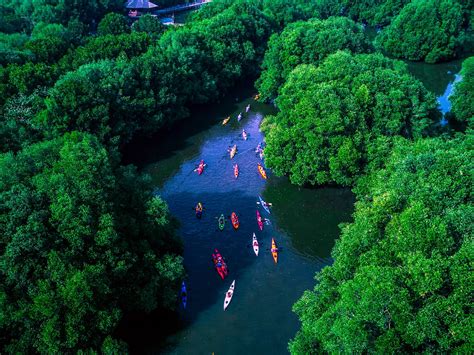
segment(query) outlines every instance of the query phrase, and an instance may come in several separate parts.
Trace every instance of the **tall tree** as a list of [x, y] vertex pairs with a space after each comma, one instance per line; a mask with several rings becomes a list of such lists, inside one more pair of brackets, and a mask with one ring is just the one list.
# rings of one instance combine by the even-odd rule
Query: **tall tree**
[[450, 98], [452, 105], [452, 112], [454, 115], [454, 120], [473, 129], [474, 127], [474, 57], [470, 57], [463, 62], [461, 73], [462, 78], [461, 81], [455, 84], [454, 91]]
[[326, 20], [315, 19], [305, 22], [299, 22], [288, 25], [281, 34], [274, 34], [270, 39], [262, 66], [263, 70], [260, 77], [256, 82], [256, 86], [263, 100], [275, 98], [278, 94], [279, 90], [292, 70], [299, 64], [312, 64], [317, 65], [330, 54], [340, 50], [347, 50], [358, 53], [371, 51], [371, 45], [365, 37], [361, 26], [346, 18], [340, 17], [332, 17]]
[[472, 33], [465, 30], [468, 25], [467, 17], [460, 3], [455, 0], [414, 0], [405, 6], [400, 13], [382, 33], [376, 39], [385, 50], [396, 57], [414, 60], [422, 60], [431, 63], [452, 59], [463, 49], [467, 51], [473, 48], [463, 48], [467, 45], [472, 46]]

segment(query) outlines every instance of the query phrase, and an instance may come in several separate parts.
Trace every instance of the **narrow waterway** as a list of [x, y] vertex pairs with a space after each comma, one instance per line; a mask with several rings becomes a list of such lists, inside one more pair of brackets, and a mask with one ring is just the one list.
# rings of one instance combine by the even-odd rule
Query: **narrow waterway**
[[[181, 354], [223, 354], [262, 353], [286, 354], [288, 341], [300, 327], [296, 316], [291, 310], [292, 306], [305, 290], [314, 287], [314, 273], [332, 262], [330, 253], [339, 234], [338, 224], [351, 221], [354, 197], [350, 190], [338, 188], [302, 188], [291, 185], [286, 178], [276, 178], [267, 168], [268, 180], [263, 180], [257, 170], [257, 163], [261, 162], [254, 150], [258, 143], [264, 140], [259, 128], [262, 118], [276, 110], [271, 106], [254, 102], [251, 98], [252, 91], [248, 87], [239, 89], [215, 106], [194, 110], [191, 118], [165, 135], [135, 144], [131, 153], [133, 161], [151, 176], [156, 190], [167, 202], [171, 212], [180, 222], [178, 233], [182, 236], [184, 244], [184, 262], [187, 273], [188, 303], [186, 310], [180, 309], [178, 330], [163, 341], [149, 341], [139, 352]], [[444, 103], [452, 89], [452, 85], [460, 69], [461, 61], [436, 66], [409, 62], [409, 70], [437, 95], [443, 114], [450, 109]], [[229, 269], [229, 276], [223, 282], [213, 267], [211, 255], [216, 247], [226, 259]], [[219, 231], [217, 217], [222, 213], [228, 217], [234, 211], [239, 215], [241, 226], [236, 232], [228, 219], [224, 231]], [[233, 279], [237, 281], [234, 296], [227, 311], [223, 311], [224, 296]], [[274, 263], [270, 251], [271, 237], [275, 239], [281, 249], [278, 264]], [[270, 216], [256, 204], [259, 195], [273, 204]], [[256, 209], [271, 222], [259, 232], [256, 220]], [[250, 245], [254, 231], [260, 243], [260, 255], [256, 257]], [[202, 219], [196, 219], [193, 207], [201, 201], [205, 208]], [[201, 159], [208, 165], [200, 177], [194, 170]], [[243, 111], [248, 103], [252, 108], [239, 123], [235, 117]], [[235, 143], [239, 149], [232, 161], [227, 151]], [[238, 179], [234, 179], [233, 166], [236, 162], [241, 170]], [[224, 127], [220, 121], [229, 114], [232, 120]], [[243, 141], [241, 134], [243, 128], [249, 133], [249, 140]]]
[[[292, 186], [286, 178], [276, 178], [267, 168], [268, 180], [263, 180], [257, 170], [257, 163], [261, 162], [254, 149], [264, 139], [258, 128], [263, 117], [274, 112], [273, 106], [256, 103], [251, 98], [251, 91], [242, 89], [238, 98], [232, 95], [218, 105], [196, 113], [186, 122], [201, 122], [199, 126], [191, 124], [173, 130], [173, 134], [159, 138], [159, 144], [145, 144], [134, 149], [142, 151], [140, 164], [152, 178], [157, 191], [167, 202], [171, 212], [180, 222], [179, 232], [184, 242], [184, 262], [188, 276], [186, 280], [189, 296], [186, 310], [180, 309], [182, 329], [167, 339], [164, 351], [162, 342], [145, 350], [150, 353], [165, 352], [175, 354], [222, 354], [263, 353], [286, 354], [288, 341], [297, 331], [299, 322], [291, 307], [304, 291], [314, 286], [314, 274], [323, 267], [331, 263], [330, 252], [339, 233], [338, 223], [350, 221], [355, 199], [349, 189], [327, 188], [311, 189]], [[226, 259], [229, 269], [229, 276], [223, 282], [213, 267], [211, 255], [216, 247]], [[219, 231], [216, 217], [222, 213], [228, 217], [234, 210], [239, 215], [240, 227], [236, 232], [228, 219], [224, 231]], [[228, 309], [223, 311], [224, 295], [234, 278], [236, 282], [234, 297]], [[273, 204], [270, 216], [256, 204], [259, 195]], [[274, 263], [270, 250], [272, 237], [281, 249], [278, 264]], [[256, 209], [271, 222], [260, 232], [256, 219]], [[206, 207], [201, 219], [196, 218], [193, 208], [199, 200]], [[254, 231], [260, 244], [260, 252], [258, 258], [250, 246]], [[194, 170], [201, 158], [208, 166], [200, 177]], [[239, 124], [235, 118], [250, 103], [252, 108]], [[227, 149], [235, 143], [239, 152], [231, 161]], [[233, 166], [236, 162], [241, 170], [237, 180], [233, 174]], [[222, 126], [221, 119], [230, 114], [232, 118], [228, 125]], [[249, 138], [245, 142], [241, 136], [242, 128], [248, 132]]]

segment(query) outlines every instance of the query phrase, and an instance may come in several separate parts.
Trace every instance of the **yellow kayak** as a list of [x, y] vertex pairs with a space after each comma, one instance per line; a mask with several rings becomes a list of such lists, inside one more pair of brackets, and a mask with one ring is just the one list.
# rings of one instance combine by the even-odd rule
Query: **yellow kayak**
[[229, 121], [230, 120], [230, 116], [229, 116], [223, 120], [222, 125], [226, 125]]
[[263, 179], [267, 179], [266, 173], [263, 167], [259, 164], [258, 165], [258, 170]]
[[271, 250], [273, 258], [275, 263], [277, 263], [278, 259], [278, 250], [275, 242], [273, 238], [272, 239], [272, 246]]
[[231, 148], [230, 153], [230, 158], [232, 159], [235, 155], [237, 151], [237, 146], [235, 145]]

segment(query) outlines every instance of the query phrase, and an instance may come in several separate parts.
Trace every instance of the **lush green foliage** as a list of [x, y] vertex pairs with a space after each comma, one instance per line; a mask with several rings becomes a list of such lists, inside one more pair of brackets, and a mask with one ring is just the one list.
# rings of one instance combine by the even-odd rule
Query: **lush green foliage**
[[267, 116], [263, 125], [266, 136], [267, 146], [265, 150], [266, 164], [278, 175], [288, 174], [294, 184], [320, 184], [335, 183], [343, 185], [351, 185], [358, 176], [365, 172], [367, 165], [377, 166], [384, 158], [394, 136], [420, 137], [429, 124], [430, 111], [436, 107], [433, 96], [429, 94], [422, 84], [408, 74], [406, 67], [403, 63], [388, 59], [379, 54], [366, 54], [352, 55], [346, 52], [339, 52], [330, 56], [317, 67], [310, 65], [300, 65], [291, 73], [276, 102], [281, 110], [276, 116]]
[[[188, 116], [188, 105], [213, 101], [246, 75], [256, 75], [264, 53], [266, 43], [277, 21], [249, 1], [238, 1], [212, 16], [197, 20], [184, 27], [164, 29], [153, 17], [144, 16], [129, 30], [121, 15], [110, 14], [103, 18], [106, 10], [115, 6], [113, 1], [61, 2], [57, 1], [23, 2], [19, 8], [13, 0], [2, 9], [8, 16], [0, 21], [0, 25], [12, 32], [20, 28], [28, 34], [0, 34], [0, 78], [0, 150], [7, 153], [0, 157], [0, 236], [0, 351], [23, 353], [33, 352], [52, 353], [101, 351], [107, 353], [123, 353], [125, 344], [111, 337], [123, 315], [131, 311], [148, 311], [164, 307], [176, 307], [177, 286], [184, 273], [178, 244], [164, 202], [153, 196], [146, 179], [130, 167], [121, 167], [117, 146], [128, 141], [137, 131], [152, 133], [165, 124]], [[87, 37], [85, 33], [95, 29], [101, 17], [97, 35]], [[10, 15], [24, 16], [25, 22], [15, 23]]]
[[414, 0], [404, 7], [400, 13], [386, 29], [380, 34], [378, 41], [384, 50], [397, 57], [413, 60], [424, 60], [429, 63], [433, 63], [454, 58], [461, 49], [470, 50], [462, 47], [472, 44], [472, 34], [464, 30], [467, 25], [466, 15], [460, 3], [454, 0]]
[[200, 20], [213, 17], [224, 11], [231, 6], [236, 4], [255, 7], [259, 10], [262, 11], [271, 23], [274, 30], [278, 31], [283, 29], [287, 24], [300, 20], [307, 20], [315, 16], [317, 5], [314, 1], [298, 0], [218, 0], [208, 4], [199, 11], [193, 14], [192, 18], [196, 20]]
[[292, 354], [339, 353], [410, 353], [414, 352], [439, 353], [472, 353], [474, 349], [472, 338], [474, 321], [471, 313], [473, 276], [472, 270], [474, 211], [472, 203], [473, 160], [473, 135], [449, 141], [438, 139], [423, 139], [411, 144], [403, 140], [397, 143], [384, 169], [374, 172], [360, 182], [356, 190], [358, 194], [354, 222], [342, 228], [342, 234], [333, 251], [334, 264], [323, 269], [317, 276], [319, 282], [313, 291], [306, 291], [294, 307], [302, 322], [302, 328], [290, 345]]
[[344, 8], [344, 14], [345, 14], [357, 21], [367, 23], [372, 26], [379, 25], [386, 25], [390, 23], [393, 17], [397, 15], [410, 0], [345, 0], [342, 1]]
[[7, 154], [0, 158], [0, 200], [2, 201], [0, 222], [0, 296], [1, 342], [7, 352], [26, 353], [33, 351], [56, 353], [100, 348], [115, 327], [125, 311], [134, 310], [151, 311], [159, 305], [173, 308], [177, 288], [184, 273], [180, 257], [175, 254], [180, 248], [173, 235], [166, 206], [158, 197], [152, 197], [147, 182], [130, 167], [118, 167], [94, 136], [74, 133], [57, 139], [32, 145], [15, 155]]
[[[222, 92], [233, 85], [241, 76], [255, 74], [264, 52], [264, 46], [271, 30], [268, 20], [257, 8], [243, 3], [237, 3], [212, 18], [192, 23], [188, 26], [165, 32], [153, 46], [149, 47], [147, 53], [128, 60], [120, 58], [114, 61], [105, 61], [84, 65], [62, 77], [51, 90], [46, 102], [47, 109], [38, 117], [38, 124], [42, 125], [51, 137], [73, 130], [87, 131], [96, 135], [105, 142], [114, 144], [126, 142], [139, 130], [152, 133], [165, 124], [187, 116], [186, 104], [207, 102], [213, 100]], [[99, 40], [97, 47], [108, 40], [109, 36], [101, 36], [76, 51], [80, 62], [88, 61], [88, 55], [94, 56], [94, 42]], [[134, 32], [130, 35], [130, 48], [125, 43], [118, 46], [125, 54], [128, 48], [139, 51], [146, 48], [146, 42], [133, 46], [133, 39], [141, 36], [145, 41], [147, 34]], [[111, 57], [117, 54], [116, 36], [110, 46]], [[101, 55], [108, 56], [107, 45]]]
[[130, 29], [128, 25], [127, 19], [123, 16], [119, 14], [115, 13], [109, 13], [99, 22], [97, 30], [98, 35], [118, 35], [130, 32]]
[[281, 34], [274, 34], [270, 39], [262, 66], [263, 70], [261, 75], [255, 84], [263, 100], [272, 99], [276, 97], [280, 88], [283, 84], [291, 71], [299, 64], [313, 64], [318, 65], [326, 56], [339, 50], [346, 49], [357, 53], [370, 51], [371, 46], [365, 37], [361, 26], [356, 24], [352, 20], [341, 17], [332, 17], [326, 20], [315, 19], [305, 22], [298, 22], [288, 25]]
[[140, 32], [144, 32], [151, 36], [155, 36], [159, 35], [164, 32], [166, 26], [162, 25], [160, 21], [155, 17], [149, 14], [141, 16], [138, 20], [133, 23], [132, 28], [135, 31]]
[[454, 92], [449, 99], [452, 103], [452, 112], [456, 121], [468, 126], [469, 127], [474, 128], [474, 57], [470, 57], [463, 62], [461, 73], [462, 79], [461, 81], [455, 84]]

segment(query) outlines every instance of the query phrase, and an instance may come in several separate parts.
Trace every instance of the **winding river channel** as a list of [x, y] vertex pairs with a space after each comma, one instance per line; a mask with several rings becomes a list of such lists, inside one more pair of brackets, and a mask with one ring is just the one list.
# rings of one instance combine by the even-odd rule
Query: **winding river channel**
[[[194, 110], [191, 118], [168, 134], [135, 144], [134, 163], [151, 176], [156, 190], [167, 202], [171, 212], [179, 221], [179, 233], [184, 241], [184, 262], [187, 274], [188, 304], [186, 310], [179, 309], [180, 323], [178, 329], [165, 339], [147, 345], [143, 351], [149, 353], [190, 354], [286, 354], [288, 341], [294, 336], [299, 326], [298, 320], [291, 307], [305, 290], [314, 287], [314, 274], [331, 262], [331, 250], [339, 234], [339, 224], [350, 222], [355, 198], [349, 189], [333, 188], [302, 188], [291, 185], [286, 178], [277, 178], [267, 169], [268, 180], [263, 180], [256, 169], [260, 160], [254, 150], [258, 143], [265, 139], [259, 129], [262, 118], [276, 110], [271, 106], [252, 101], [252, 91], [248, 88], [238, 89], [216, 105]], [[441, 110], [446, 112], [444, 98], [460, 68], [461, 61], [441, 65], [409, 64], [410, 71], [438, 96]], [[211, 256], [216, 247], [226, 259], [229, 269], [229, 276], [223, 282], [213, 267]], [[234, 211], [240, 216], [240, 227], [236, 232], [228, 219], [224, 231], [219, 231], [217, 217], [222, 213], [227, 217]], [[233, 279], [237, 281], [234, 296], [228, 310], [223, 311], [224, 296]], [[271, 237], [275, 239], [281, 249], [278, 264], [274, 263], [270, 251]], [[262, 232], [257, 229], [256, 209], [271, 221]], [[274, 205], [269, 216], [256, 203], [259, 195]], [[257, 258], [250, 247], [254, 231], [260, 243], [260, 253]], [[196, 219], [193, 207], [201, 201], [205, 208], [202, 219]], [[202, 176], [193, 171], [202, 158], [207, 166]], [[236, 156], [231, 160], [226, 149], [235, 144], [239, 147]], [[244, 112], [247, 104], [251, 105], [250, 112], [238, 123], [236, 118], [239, 112]], [[233, 166], [237, 162], [241, 171], [237, 180], [233, 177]], [[250, 134], [248, 140], [244, 141], [241, 134], [243, 128]], [[221, 124], [222, 119], [230, 115], [232, 120], [225, 126]]]

